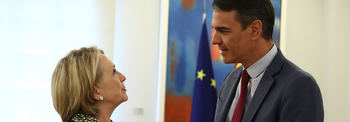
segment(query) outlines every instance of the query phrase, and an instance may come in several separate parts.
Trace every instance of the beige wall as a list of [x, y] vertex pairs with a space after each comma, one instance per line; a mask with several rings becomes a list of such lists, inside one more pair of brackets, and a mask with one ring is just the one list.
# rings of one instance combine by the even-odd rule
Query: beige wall
[[104, 49], [105, 54], [110, 58], [113, 59], [114, 53], [114, 46], [113, 48], [114, 41], [114, 34], [115, 12], [116, 14], [115, 10], [116, 4], [115, 0], [95, 0], [96, 10], [96, 12], [99, 14], [96, 14], [96, 23], [98, 23], [98, 26], [96, 26], [96, 32], [98, 36], [99, 37], [97, 37], [101, 47], [99, 48]]
[[284, 19], [285, 23], [282, 27], [284, 31], [285, 37], [282, 41], [284, 48], [284, 55], [299, 66], [313, 75], [318, 82], [322, 92], [325, 110], [325, 122], [346, 122], [350, 121], [350, 89], [350, 78], [349, 80], [350, 67], [349, 63], [350, 51], [348, 47], [350, 44], [350, 39], [348, 38], [350, 25], [349, 24], [350, 1], [346, 0], [290, 0], [285, 2], [286, 8], [284, 12], [286, 14]]
[[125, 83], [128, 90], [127, 93], [129, 97], [129, 100], [118, 107], [113, 118], [118, 118], [115, 120], [122, 122], [158, 122], [158, 109], [161, 105], [159, 103], [159, 90], [158, 86], [160, 82], [159, 77], [159, 47], [160, 43], [159, 38], [160, 34], [160, 0], [116, 0], [115, 32], [114, 51], [114, 56], [116, 64], [116, 68], [126, 75], [127, 79]]

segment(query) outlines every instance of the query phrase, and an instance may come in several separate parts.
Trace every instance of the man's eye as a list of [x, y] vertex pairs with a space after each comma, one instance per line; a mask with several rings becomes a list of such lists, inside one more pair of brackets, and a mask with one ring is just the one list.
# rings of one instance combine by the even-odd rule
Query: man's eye
[[220, 33], [224, 35], [230, 32], [226, 31], [220, 31]]
[[230, 31], [222, 30], [217, 30], [221, 33], [226, 33]]

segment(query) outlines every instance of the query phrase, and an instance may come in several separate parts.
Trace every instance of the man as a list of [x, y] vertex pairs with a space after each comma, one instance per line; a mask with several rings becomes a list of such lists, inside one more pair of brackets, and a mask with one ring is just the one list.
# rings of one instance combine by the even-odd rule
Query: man
[[222, 56], [225, 63], [242, 63], [243, 66], [229, 73], [225, 79], [218, 96], [215, 119], [215, 122], [323, 122], [324, 114], [322, 99], [319, 87], [313, 77], [285, 58], [280, 50], [272, 43], [272, 35], [275, 15], [273, 7], [270, 0], [214, 0], [212, 6], [214, 11], [213, 14], [212, 26], [214, 30], [214, 35], [212, 40], [212, 44], [217, 45], [221, 51]]

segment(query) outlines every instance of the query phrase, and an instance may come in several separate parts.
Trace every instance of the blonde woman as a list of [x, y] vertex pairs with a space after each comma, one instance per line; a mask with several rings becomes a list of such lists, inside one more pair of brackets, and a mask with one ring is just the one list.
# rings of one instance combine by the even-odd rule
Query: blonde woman
[[103, 51], [94, 47], [86, 48], [84, 47], [78, 50], [73, 50], [59, 61], [53, 73], [52, 80], [52, 96], [54, 107], [61, 117], [63, 122], [78, 122], [82, 121], [95, 122], [111, 122], [110, 117], [115, 108], [120, 104], [128, 99], [128, 98], [124, 84], [126, 77], [115, 69], [115, 65], [105, 56]]

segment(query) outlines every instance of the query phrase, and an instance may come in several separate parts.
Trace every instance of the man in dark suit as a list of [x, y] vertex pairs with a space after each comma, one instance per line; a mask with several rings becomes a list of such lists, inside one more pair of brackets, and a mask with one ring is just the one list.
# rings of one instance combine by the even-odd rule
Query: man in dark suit
[[312, 76], [295, 65], [284, 57], [281, 51], [272, 43], [272, 35], [275, 15], [273, 7], [270, 0], [214, 0], [212, 6], [214, 10], [212, 24], [214, 31], [212, 42], [214, 45], [218, 45], [225, 63], [241, 63], [243, 66], [229, 73], [225, 79], [218, 96], [215, 119], [215, 122], [323, 122], [324, 114], [322, 99], [320, 90], [316, 82]]

